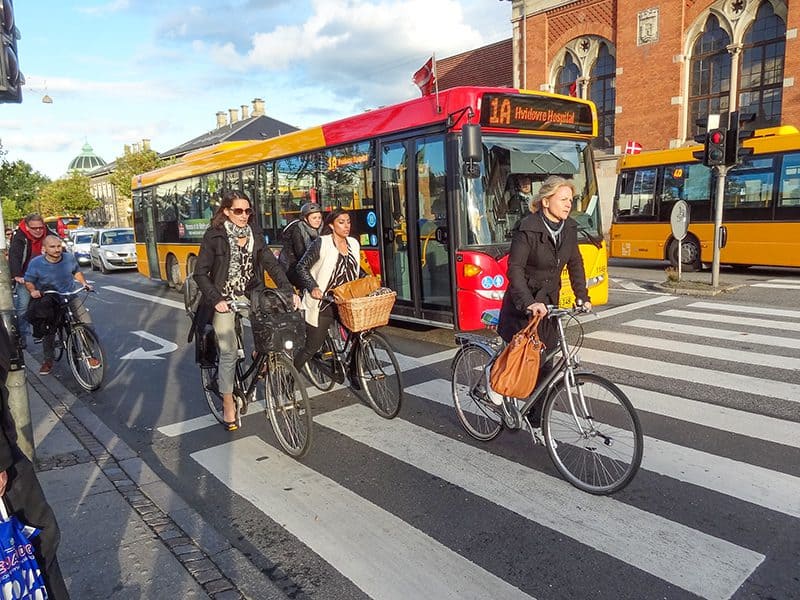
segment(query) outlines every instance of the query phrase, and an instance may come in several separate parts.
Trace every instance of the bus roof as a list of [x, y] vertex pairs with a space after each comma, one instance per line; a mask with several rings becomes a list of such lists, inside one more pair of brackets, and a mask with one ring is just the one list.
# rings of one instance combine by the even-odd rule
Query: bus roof
[[[626, 169], [661, 165], [694, 162], [699, 162], [692, 153], [703, 149], [702, 145], [696, 144], [679, 148], [660, 150], [647, 151], [636, 154], [626, 154], [621, 157], [618, 164], [618, 171]], [[756, 130], [754, 136], [743, 141], [742, 147], [754, 148], [756, 154], [771, 152], [794, 150], [800, 150], [800, 133], [796, 127], [786, 125], [782, 126]]]
[[[484, 94], [524, 94], [570, 101], [590, 107], [593, 123], [592, 134], [582, 134], [547, 132], [552, 136], [591, 139], [597, 133], [596, 110], [592, 101], [544, 92], [507, 88], [456, 87], [445, 90], [436, 95], [430, 95], [389, 106], [382, 107], [326, 124], [312, 127], [265, 140], [234, 142], [226, 142], [188, 154], [175, 163], [147, 173], [133, 176], [132, 189], [185, 178], [194, 175], [263, 161], [292, 154], [355, 142], [381, 135], [446, 122], [451, 115], [456, 117], [452, 128], [458, 129], [467, 122], [466, 107], [476, 107], [480, 112], [480, 100]], [[505, 132], [518, 132], [527, 130], [505, 128]], [[475, 122], [480, 122], [480, 114], [475, 114]], [[484, 126], [487, 131], [494, 129]]]

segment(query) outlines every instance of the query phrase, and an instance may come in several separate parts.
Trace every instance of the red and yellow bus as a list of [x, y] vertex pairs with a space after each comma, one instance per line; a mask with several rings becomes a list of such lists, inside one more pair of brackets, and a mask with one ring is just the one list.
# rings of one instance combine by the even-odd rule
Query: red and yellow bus
[[62, 215], [58, 216], [49, 216], [44, 218], [44, 222], [47, 227], [58, 234], [62, 239], [66, 239], [69, 231], [79, 228], [84, 227], [84, 220], [82, 216], [72, 215]]
[[[695, 146], [623, 156], [619, 163], [611, 238], [611, 257], [666, 260], [677, 267], [677, 243], [671, 235], [670, 215], [676, 201], [685, 200], [691, 209], [688, 233], [682, 243], [682, 267], [686, 270], [696, 270], [713, 261], [714, 217], [714, 201], [716, 197], [716, 178], [710, 169], [693, 157], [693, 152], [703, 148]], [[725, 184], [723, 211], [723, 224], [727, 231], [725, 247], [720, 250], [720, 263], [742, 268], [754, 265], [800, 267], [800, 133], [795, 127], [783, 126], [759, 130], [742, 145], [753, 149], [753, 154], [728, 171]]]
[[[593, 304], [607, 302], [607, 264], [590, 143], [597, 131], [596, 109], [591, 102], [571, 97], [505, 88], [461, 88], [377, 109], [335, 122], [262, 141], [224, 143], [187, 155], [177, 163], [133, 178], [134, 220], [140, 273], [178, 286], [193, 269], [200, 240], [224, 189], [243, 190], [254, 202], [260, 226], [270, 246], [277, 244], [283, 227], [297, 216], [303, 202], [315, 200], [326, 210], [340, 205], [350, 210], [366, 264], [398, 293], [393, 316], [398, 319], [466, 330], [482, 328], [480, 317], [484, 309], [499, 307], [507, 285], [506, 270], [512, 227], [527, 210], [514, 194], [514, 183], [520, 174], [531, 178], [534, 190], [551, 173], [573, 178], [578, 191], [573, 216], [580, 224], [581, 243]], [[479, 125], [478, 151], [471, 162], [462, 158], [465, 142], [461, 129], [468, 123]], [[569, 302], [570, 292], [565, 288], [564, 301]]]

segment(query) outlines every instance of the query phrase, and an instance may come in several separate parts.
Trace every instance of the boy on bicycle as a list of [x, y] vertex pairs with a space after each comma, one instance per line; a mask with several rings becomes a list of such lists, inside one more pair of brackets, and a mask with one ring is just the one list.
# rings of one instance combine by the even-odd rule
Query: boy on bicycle
[[[62, 240], [55, 235], [48, 235], [44, 240], [42, 246], [42, 255], [31, 260], [25, 273], [24, 278], [26, 287], [30, 293], [32, 299], [40, 299], [44, 291], [51, 290], [63, 293], [73, 291], [75, 280], [87, 290], [93, 289], [87, 282], [73, 254], [63, 252]], [[54, 355], [55, 337], [55, 331], [43, 337], [43, 350], [44, 356], [39, 375], [48, 375], [52, 369]], [[71, 297], [69, 301], [71, 309], [81, 323], [92, 324], [87, 310], [83, 307], [83, 303], [76, 297]], [[93, 367], [99, 366], [100, 362], [97, 358], [91, 358], [88, 363]]]

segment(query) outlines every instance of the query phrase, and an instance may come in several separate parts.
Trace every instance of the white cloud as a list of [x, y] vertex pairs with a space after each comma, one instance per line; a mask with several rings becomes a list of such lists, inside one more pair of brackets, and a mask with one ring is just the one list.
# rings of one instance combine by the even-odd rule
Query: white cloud
[[96, 16], [101, 16], [126, 10], [130, 7], [130, 0], [114, 0], [110, 2], [96, 6], [88, 7], [80, 7], [76, 10], [85, 14]]

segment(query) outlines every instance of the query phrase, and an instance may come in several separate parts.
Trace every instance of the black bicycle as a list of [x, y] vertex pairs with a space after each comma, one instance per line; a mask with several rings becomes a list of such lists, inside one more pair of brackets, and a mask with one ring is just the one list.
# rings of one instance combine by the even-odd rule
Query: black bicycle
[[[103, 382], [105, 371], [105, 356], [102, 346], [96, 333], [91, 326], [80, 321], [70, 305], [70, 299], [82, 293], [88, 294], [89, 290], [83, 287], [70, 292], [44, 291], [43, 294], [53, 295], [57, 297], [58, 315], [56, 323], [54, 354], [54, 360], [59, 361], [65, 352], [71, 372], [79, 385], [88, 391], [95, 391], [100, 388]], [[85, 303], [86, 296], [82, 299]]]
[[[248, 362], [243, 341], [242, 311], [250, 308], [250, 302], [228, 301], [229, 306], [235, 313], [235, 328], [238, 344], [238, 359], [236, 363], [233, 394], [237, 409], [236, 422], [241, 426], [241, 416], [247, 413], [250, 405], [257, 401], [258, 382], [264, 381], [265, 406], [264, 410], [279, 443], [286, 453], [295, 458], [303, 457], [312, 445], [312, 415], [310, 402], [305, 387], [299, 383], [300, 376], [293, 364], [290, 354], [293, 345], [287, 341], [282, 350], [266, 352], [254, 351]], [[205, 362], [201, 362], [201, 379], [205, 397], [212, 414], [220, 423], [224, 423], [222, 396], [217, 385], [218, 365], [218, 354], [215, 349], [205, 353]]]
[[[321, 348], [304, 366], [305, 374], [314, 386], [323, 391], [329, 391], [336, 382], [344, 383], [346, 377], [357, 380], [370, 405], [378, 415], [388, 419], [394, 418], [400, 411], [404, 394], [399, 364], [394, 352], [385, 337], [373, 329], [356, 332], [351, 332], [338, 321], [333, 321]], [[333, 301], [333, 297], [325, 297], [326, 301]]]

